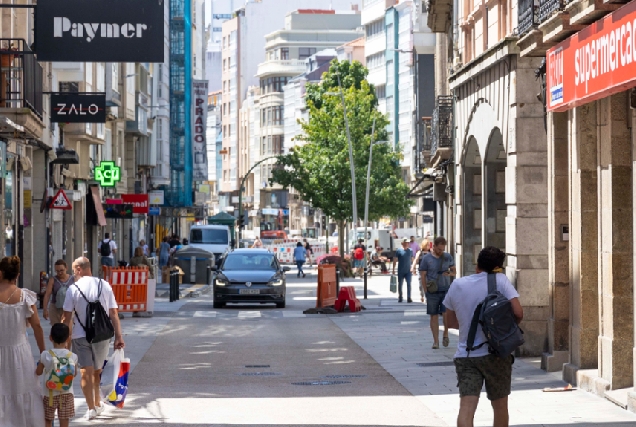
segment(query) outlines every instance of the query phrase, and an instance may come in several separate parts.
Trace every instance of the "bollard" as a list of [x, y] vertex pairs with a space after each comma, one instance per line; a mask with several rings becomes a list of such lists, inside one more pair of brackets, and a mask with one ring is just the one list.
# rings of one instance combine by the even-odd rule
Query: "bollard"
[[179, 270], [175, 269], [170, 271], [170, 302], [173, 302], [179, 300], [180, 296], [179, 281]]
[[338, 266], [336, 266], [336, 295], [340, 294], [339, 293], [340, 287], [340, 270]]
[[206, 284], [209, 285], [210, 285], [211, 275], [211, 266], [207, 266], [206, 277]]
[[366, 264], [364, 268], [364, 291], [363, 298], [366, 299], [367, 299], [367, 294], [368, 284], [367, 280], [368, 268], [368, 264]]

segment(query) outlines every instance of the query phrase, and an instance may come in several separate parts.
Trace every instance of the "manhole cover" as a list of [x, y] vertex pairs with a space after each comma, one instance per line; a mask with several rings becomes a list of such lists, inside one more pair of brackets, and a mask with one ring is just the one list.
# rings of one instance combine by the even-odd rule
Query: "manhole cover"
[[300, 382], [290, 383], [293, 385], [311, 386], [320, 385], [332, 385], [345, 384], [349, 384], [352, 382], [348, 381], [309, 381], [307, 382]]
[[270, 368], [270, 365], [245, 365], [245, 368]]
[[339, 378], [362, 378], [367, 376], [365, 375], [328, 375], [323, 377], [324, 378], [330, 378], [334, 379]]
[[267, 372], [251, 372], [247, 373], [242, 373], [238, 375], [247, 376], [276, 376], [283, 375], [279, 373]]
[[454, 366], [454, 362], [452, 361], [445, 361], [443, 362], [434, 362], [420, 363], [416, 363], [417, 366], [424, 367], [430, 367], [449, 366]]

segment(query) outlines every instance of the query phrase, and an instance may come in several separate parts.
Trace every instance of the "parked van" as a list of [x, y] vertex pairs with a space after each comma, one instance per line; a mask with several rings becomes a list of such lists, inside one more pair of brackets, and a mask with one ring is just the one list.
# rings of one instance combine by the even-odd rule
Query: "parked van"
[[231, 236], [229, 227], [225, 225], [193, 225], [190, 230], [189, 246], [192, 247], [202, 249], [214, 254], [217, 264], [220, 257], [231, 249]]

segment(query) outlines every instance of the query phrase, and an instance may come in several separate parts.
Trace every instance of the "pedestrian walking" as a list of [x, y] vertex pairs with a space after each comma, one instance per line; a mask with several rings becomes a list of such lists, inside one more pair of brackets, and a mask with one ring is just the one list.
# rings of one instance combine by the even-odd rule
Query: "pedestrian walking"
[[74, 283], [74, 277], [68, 273], [68, 267], [66, 262], [62, 259], [58, 259], [54, 264], [54, 268], [56, 275], [50, 278], [48, 282], [43, 300], [43, 318], [50, 321], [51, 325], [60, 323], [62, 318], [64, 301], [68, 287]]
[[365, 247], [363, 239], [358, 239], [358, 243], [353, 247], [352, 253], [354, 272], [354, 277], [356, 273], [361, 277], [363, 276], [364, 263], [365, 257]]
[[104, 239], [100, 242], [99, 249], [98, 247], [101, 257], [101, 262], [102, 266], [114, 266], [115, 255], [117, 252], [117, 246], [116, 242], [110, 239], [110, 234], [105, 232]]
[[58, 417], [60, 427], [68, 427], [71, 419], [75, 417], [75, 410], [73, 388], [73, 380], [77, 373], [78, 356], [67, 349], [70, 333], [69, 327], [62, 323], [55, 323], [51, 329], [49, 339], [53, 344], [54, 349], [42, 352], [35, 373], [40, 376], [44, 374], [44, 396], [43, 401], [46, 427], [52, 427], [56, 412]]
[[[420, 244], [419, 250], [416, 255], [411, 266], [411, 270], [414, 277], [418, 273], [419, 269], [419, 265], [421, 260], [426, 254], [430, 253], [430, 244], [428, 238], [425, 238]], [[424, 302], [425, 292], [425, 288], [420, 281], [419, 289], [421, 296], [421, 302]]]
[[97, 316], [100, 305], [108, 316], [114, 330], [114, 349], [120, 349], [125, 347], [118, 315], [118, 306], [114, 296], [112, 288], [109, 283], [92, 276], [90, 262], [86, 257], [80, 257], [75, 260], [72, 265], [74, 273], [79, 278], [75, 284], [69, 288], [64, 306], [63, 322], [69, 327], [73, 318], [75, 323], [72, 329], [72, 348], [77, 355], [81, 373], [81, 386], [88, 408], [85, 416], [86, 420], [92, 420], [101, 414], [104, 410], [104, 405], [100, 403], [100, 394], [99, 387], [101, 371], [107, 358], [109, 349], [109, 339], [97, 342], [89, 335], [87, 338], [87, 308], [95, 307], [95, 311], [91, 315]]
[[402, 248], [396, 250], [393, 261], [393, 275], [396, 271], [396, 263], [398, 264], [398, 268], [397, 272], [398, 276], [398, 302], [403, 302], [403, 290], [402, 286], [404, 281], [406, 281], [407, 287], [407, 303], [412, 303], [411, 294], [411, 285], [412, 275], [411, 270], [412, 252], [409, 246], [411, 242], [406, 237], [402, 241]]
[[159, 252], [159, 264], [160, 268], [162, 268], [168, 264], [168, 261], [170, 253], [170, 245], [168, 242], [168, 236], [164, 237], [161, 244], [160, 243]]
[[449, 344], [448, 328], [446, 320], [445, 308], [443, 301], [450, 286], [450, 277], [456, 275], [454, 259], [449, 253], [445, 252], [446, 239], [441, 236], [434, 240], [432, 250], [421, 258], [419, 266], [420, 276], [420, 285], [425, 291], [427, 307], [427, 313], [430, 317], [430, 326], [434, 340], [433, 349], [439, 349], [439, 316], [442, 315], [444, 326], [443, 339], [442, 343], [446, 348]]
[[[482, 387], [485, 381], [486, 392], [494, 411], [494, 427], [505, 427], [509, 426], [508, 397], [511, 392], [511, 375], [513, 359], [512, 355], [502, 357], [489, 353], [486, 337], [480, 328], [477, 328], [473, 348], [469, 353], [467, 349], [471, 324], [475, 310], [488, 294], [488, 274], [496, 272], [498, 268], [502, 267], [505, 255], [502, 251], [494, 247], [486, 247], [480, 251], [477, 262], [476, 274], [456, 279], [451, 286], [443, 302], [447, 309], [447, 322], [450, 328], [459, 328], [459, 340], [454, 358], [460, 397], [460, 408], [457, 421], [458, 427], [472, 427], [474, 417]], [[504, 274], [496, 274], [496, 290], [509, 300], [516, 322], [520, 323], [523, 318], [523, 309], [519, 300], [519, 294]]]
[[294, 250], [294, 259], [298, 270], [297, 277], [300, 277], [301, 273], [303, 278], [306, 276], [302, 268], [303, 264], [305, 263], [306, 255], [306, 250], [303, 246], [301, 242], [297, 242], [297, 246]]
[[140, 239], [139, 246], [141, 247], [143, 251], [143, 255], [147, 257], [150, 256], [149, 249], [149, 248], [144, 239], [142, 239], [141, 241]]
[[143, 248], [140, 246], [135, 249], [133, 258], [130, 259], [129, 264], [131, 266], [139, 267], [140, 266], [147, 266], [149, 271], [149, 278], [154, 278], [153, 271], [150, 263], [146, 257], [143, 252]]
[[420, 246], [416, 240], [415, 236], [410, 236], [410, 240], [409, 247], [411, 249], [412, 253], [413, 261], [417, 255], [417, 254], [420, 250]]
[[308, 243], [307, 239], [305, 239], [303, 240], [304, 244], [304, 247], [306, 251], [307, 255], [307, 261], [309, 265], [310, 266], [311, 266], [313, 262], [312, 259], [313, 251], [310, 244]]
[[0, 262], [0, 331], [0, 385], [0, 427], [44, 427], [44, 409], [42, 403], [41, 387], [35, 372], [31, 347], [27, 337], [27, 325], [31, 326], [40, 353], [45, 351], [44, 337], [37, 310], [37, 295], [33, 291], [18, 288], [16, 283], [18, 279], [20, 270], [20, 259], [16, 256], [3, 258]]
[[262, 248], [263, 246], [263, 244], [260, 238], [257, 236], [254, 241], [252, 248]]

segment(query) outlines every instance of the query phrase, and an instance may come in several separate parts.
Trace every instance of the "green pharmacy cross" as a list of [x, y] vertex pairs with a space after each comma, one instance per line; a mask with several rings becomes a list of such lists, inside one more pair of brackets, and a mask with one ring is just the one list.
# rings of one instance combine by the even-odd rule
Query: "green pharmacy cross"
[[99, 166], [95, 168], [95, 180], [99, 182], [101, 187], [114, 187], [116, 183], [120, 181], [121, 177], [120, 172], [120, 167], [116, 166], [113, 161], [102, 161]]

